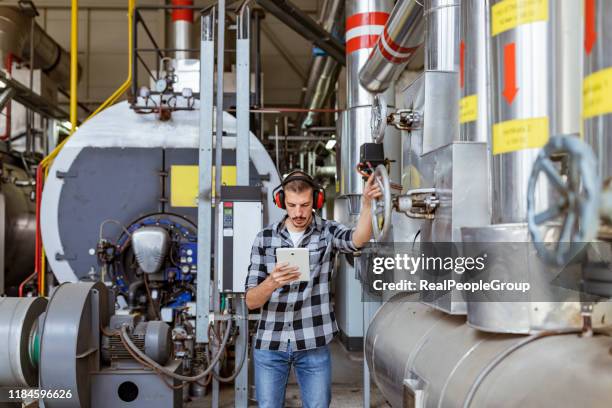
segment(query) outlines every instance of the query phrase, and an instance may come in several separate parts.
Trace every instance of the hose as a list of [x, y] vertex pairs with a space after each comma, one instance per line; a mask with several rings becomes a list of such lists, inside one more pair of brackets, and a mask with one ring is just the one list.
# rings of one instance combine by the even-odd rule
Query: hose
[[186, 382], [194, 382], [202, 379], [210, 373], [219, 360], [227, 344], [232, 327], [232, 321], [228, 319], [228, 324], [219, 350], [212, 360], [208, 367], [196, 376], [184, 376], [170, 371], [153, 360], [134, 345], [127, 332], [127, 325], [122, 325], [119, 334], [121, 340], [127, 346], [126, 349], [132, 354], [137, 356], [139, 360], [145, 361], [146, 365], [155, 370], [158, 371], [171, 378]]
[[[245, 346], [242, 349], [240, 363], [236, 363], [233, 374], [228, 377], [221, 377], [213, 371], [212, 374], [215, 379], [220, 382], [227, 383], [234, 381], [240, 372], [245, 361], [247, 352], [249, 346], [248, 341], [248, 327], [247, 329], [247, 333], [242, 334], [247, 337], [246, 338]], [[242, 310], [246, 311], [247, 310], [244, 297], [240, 302], [243, 302], [243, 306]], [[206, 354], [208, 358], [208, 351]], [[248, 317], [248, 311], [247, 313], [247, 319]], [[216, 337], [214, 337], [216, 341]]]

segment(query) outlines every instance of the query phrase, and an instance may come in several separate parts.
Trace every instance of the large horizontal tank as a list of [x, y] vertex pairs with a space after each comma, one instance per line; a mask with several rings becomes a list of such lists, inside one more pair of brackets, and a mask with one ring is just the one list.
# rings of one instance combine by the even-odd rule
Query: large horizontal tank
[[19, 284], [34, 271], [34, 257], [36, 224], [35, 213], [35, 205], [32, 194], [34, 186], [30, 184], [30, 178], [25, 170], [9, 157], [0, 157], [0, 294], [16, 295]]
[[[116, 223], [107, 223], [101, 232], [100, 227], [105, 220], [114, 220], [127, 227], [136, 220], [151, 214], [169, 213], [178, 216], [192, 224], [197, 224], [197, 170], [199, 138], [199, 104], [196, 100], [192, 110], [180, 110], [173, 112], [170, 121], [160, 121], [154, 114], [138, 114], [131, 110], [127, 102], [117, 104], [105, 110], [81, 126], [61, 150], [50, 169], [44, 189], [41, 207], [41, 224], [43, 241], [52, 271], [60, 282], [75, 281], [86, 277], [92, 268], [98, 269], [94, 250], [102, 234], [104, 238], [115, 239], [122, 233]], [[274, 222], [282, 216], [282, 211], [274, 206], [271, 191], [281, 181], [271, 158], [255, 135], [250, 134], [250, 185], [261, 185], [264, 193], [264, 222]], [[231, 184], [235, 181], [236, 165], [236, 118], [224, 111], [223, 164], [223, 183]]]
[[420, 407], [579, 407], [609, 407], [612, 400], [612, 338], [608, 335], [582, 336], [578, 334], [563, 334], [543, 333], [532, 336], [498, 334], [481, 332], [465, 324], [465, 316], [448, 315], [418, 302], [418, 294], [396, 296], [380, 308], [369, 327], [365, 347], [367, 361], [373, 380], [393, 407], [415, 406]]

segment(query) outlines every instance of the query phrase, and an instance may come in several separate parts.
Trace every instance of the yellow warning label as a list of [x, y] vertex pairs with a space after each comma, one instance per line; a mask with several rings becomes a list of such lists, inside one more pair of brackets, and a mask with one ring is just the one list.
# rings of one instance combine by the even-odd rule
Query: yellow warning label
[[583, 84], [583, 117], [586, 119], [601, 115], [612, 113], [612, 68], [608, 68], [594, 73], [585, 78]]
[[[170, 173], [170, 187], [171, 191], [170, 204], [173, 207], [197, 207], [198, 201], [199, 181], [198, 166], [188, 165], [172, 165]], [[236, 171], [236, 166], [223, 166], [222, 175], [222, 185], [236, 185], [237, 176]], [[213, 167], [212, 183], [213, 197], [215, 188], [215, 172]]]
[[512, 152], [525, 149], [542, 147], [546, 144], [549, 138], [549, 121], [547, 117], [513, 120], [498, 123], [493, 126], [493, 155]]
[[491, 7], [492, 31], [492, 37], [501, 33], [521, 25], [535, 22], [548, 20], [548, 0], [504, 0]]
[[470, 95], [461, 99], [459, 103], [459, 120], [460, 124], [477, 121], [478, 111], [478, 95]]

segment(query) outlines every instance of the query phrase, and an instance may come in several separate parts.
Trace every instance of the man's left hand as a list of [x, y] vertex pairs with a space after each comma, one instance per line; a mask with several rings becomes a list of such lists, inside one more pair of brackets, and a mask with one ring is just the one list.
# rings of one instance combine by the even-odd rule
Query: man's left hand
[[372, 200], [382, 197], [382, 192], [378, 184], [374, 178], [374, 174], [371, 174], [366, 183], [364, 187], [363, 194], [363, 204], [367, 206], [371, 206]]

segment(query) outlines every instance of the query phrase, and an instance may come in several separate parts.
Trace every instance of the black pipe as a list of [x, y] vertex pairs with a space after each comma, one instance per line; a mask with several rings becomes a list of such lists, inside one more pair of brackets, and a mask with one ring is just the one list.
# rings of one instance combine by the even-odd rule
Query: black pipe
[[139, 308], [140, 306], [138, 303], [138, 292], [144, 288], [144, 280], [139, 280], [134, 282], [129, 285], [128, 292], [128, 306], [132, 309]]
[[345, 51], [345, 47], [340, 41], [304, 12], [287, 0], [257, 0], [257, 3], [284, 23], [306, 39], [322, 49], [344, 67], [346, 62]]

